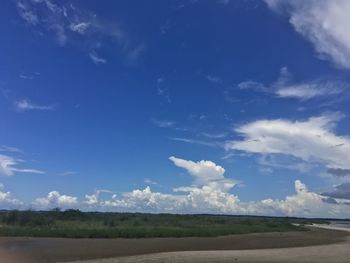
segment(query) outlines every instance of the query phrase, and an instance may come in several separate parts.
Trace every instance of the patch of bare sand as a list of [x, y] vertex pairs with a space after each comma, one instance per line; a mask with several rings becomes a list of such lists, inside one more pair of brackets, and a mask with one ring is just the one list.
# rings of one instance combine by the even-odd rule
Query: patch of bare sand
[[[348, 241], [347, 243], [317, 246], [294, 248], [271, 249], [251, 250], [223, 251], [198, 251], [176, 252], [162, 253], [139, 256], [120, 258], [100, 260], [89, 261], [89, 263], [142, 263], [158, 263], [165, 262], [180, 263], [185, 263], [189, 262], [194, 263], [201, 263], [212, 262], [225, 263], [240, 262], [244, 263], [259, 262], [291, 262], [316, 263], [325, 262], [349, 263], [350, 259], [350, 242]], [[86, 260], [84, 263], [88, 263]]]
[[[309, 231], [301, 232], [265, 233], [202, 238], [155, 238], [133, 239], [74, 239], [52, 238], [9, 238], [4, 237], [0, 238], [0, 263], [44, 263], [78, 261], [82, 262], [89, 259], [97, 259], [91, 262], [97, 263], [104, 262], [235, 262], [234, 260], [238, 255], [243, 257], [247, 254], [250, 258], [255, 249], [259, 253], [271, 253], [261, 251], [271, 248], [280, 248], [321, 245], [330, 244], [341, 244], [348, 236], [347, 232], [324, 229], [313, 228]], [[102, 258], [114, 258], [115, 259], [102, 260]], [[175, 252], [177, 251], [189, 251], [187, 252]], [[279, 253], [277, 250], [272, 253]], [[190, 252], [192, 251], [202, 251], [200, 252]], [[5, 254], [7, 258], [5, 261]]]
[[[324, 245], [300, 247], [266, 249], [237, 250], [211, 251], [188, 251], [176, 252], [160, 253], [127, 257], [86, 261], [81, 261], [78, 263], [135, 263], [159, 263], [163, 262], [182, 263], [188, 262], [195, 263], [217, 262], [220, 263], [245, 262], [243, 263], [258, 262], [307, 262], [312, 263], [327, 262], [346, 263], [350, 262], [350, 238], [348, 235], [343, 242]], [[321, 228], [326, 228], [338, 233], [340, 229], [344, 233], [349, 230], [337, 228], [333, 228], [328, 226], [318, 226]]]

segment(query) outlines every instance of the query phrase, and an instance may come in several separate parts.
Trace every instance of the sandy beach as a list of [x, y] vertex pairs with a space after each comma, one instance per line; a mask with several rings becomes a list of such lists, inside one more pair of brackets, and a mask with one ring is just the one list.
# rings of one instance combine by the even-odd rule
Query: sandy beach
[[0, 238], [0, 255], [1, 263], [34, 263], [70, 262], [108, 263], [121, 262], [279, 262], [283, 261], [290, 262], [343, 262], [350, 257], [350, 246], [349, 233], [337, 230], [312, 227], [310, 231], [302, 232], [264, 233], [226, 236], [211, 238], [155, 238], [133, 239], [73, 239], [51, 238]]
[[[343, 242], [324, 245], [321, 245], [298, 247], [260, 249], [236, 250], [225, 250], [221, 251], [217, 250], [207, 251], [188, 251], [164, 253], [159, 253], [147, 255], [111, 259], [84, 261], [78, 263], [120, 263], [143, 262], [156, 263], [167, 262], [171, 262], [175, 263], [180, 262], [192, 262], [196, 263], [205, 262], [216, 262], [220, 263], [237, 262], [243, 262], [247, 263], [258, 262], [307, 262], [311, 263], [328, 262], [346, 263], [349, 262], [350, 256], [350, 236], [346, 236]], [[314, 227], [331, 230], [337, 232], [341, 231], [349, 234], [350, 230], [338, 227], [334, 227], [319, 225], [315, 225]]]

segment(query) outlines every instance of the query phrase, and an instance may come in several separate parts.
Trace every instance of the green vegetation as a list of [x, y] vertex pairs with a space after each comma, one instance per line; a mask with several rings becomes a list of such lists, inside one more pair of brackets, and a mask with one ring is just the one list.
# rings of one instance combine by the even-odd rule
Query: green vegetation
[[[82, 212], [78, 210], [70, 210], [62, 211], [56, 209], [51, 211], [8, 211], [0, 212], [0, 236], [17, 236], [50, 237], [91, 238], [115, 238], [119, 237], [128, 238], [159, 237], [179, 237], [202, 236], [218, 236], [222, 235], [264, 232], [303, 231], [305, 227], [293, 225], [293, 223], [299, 224], [312, 223], [308, 220], [292, 218], [279, 218], [235, 216], [213, 215], [182, 215], [160, 214], [120, 213], [112, 213]], [[323, 223], [320, 219], [311, 222]]]

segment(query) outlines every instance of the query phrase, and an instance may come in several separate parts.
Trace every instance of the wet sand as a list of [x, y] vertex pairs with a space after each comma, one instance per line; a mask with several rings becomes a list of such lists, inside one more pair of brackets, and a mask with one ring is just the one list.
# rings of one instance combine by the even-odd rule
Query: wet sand
[[[91, 262], [97, 263], [108, 262], [232, 262], [238, 252], [241, 256], [246, 254], [257, 253], [270, 253], [271, 248], [280, 248], [303, 247], [308, 246], [312, 249], [316, 246], [317, 250], [327, 250], [315, 245], [334, 244], [330, 246], [342, 245], [346, 244], [350, 255], [350, 245], [346, 242], [349, 233], [343, 231], [315, 228], [311, 228], [311, 231], [301, 232], [267, 233], [251, 234], [227, 236], [210, 238], [155, 238], [133, 239], [73, 239], [51, 238], [16, 238], [4, 237], [0, 238], [0, 263], [41, 263], [62, 262], [93, 259], [99, 259]], [[116, 259], [101, 260], [104, 258], [114, 258]], [[272, 249], [275, 253], [279, 253], [277, 249]], [[221, 257], [220, 261], [216, 261], [217, 257]], [[189, 251], [187, 252], [174, 252], [176, 251]], [[209, 261], [205, 261], [206, 257]]]

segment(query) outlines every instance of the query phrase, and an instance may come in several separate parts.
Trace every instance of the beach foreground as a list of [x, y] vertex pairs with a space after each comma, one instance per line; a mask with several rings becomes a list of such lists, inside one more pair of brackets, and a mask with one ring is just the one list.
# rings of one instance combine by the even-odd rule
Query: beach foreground
[[350, 257], [350, 245], [347, 232], [335, 230], [316, 228], [310, 228], [311, 231], [274, 233], [247, 234], [208, 238], [156, 238], [134, 239], [73, 239], [51, 238], [0, 238], [0, 257], [3, 263], [29, 263], [74, 262], [107, 263], [118, 262], [239, 262], [279, 262], [284, 261], [301, 262], [343, 262]]
[[[344, 262], [349, 262], [350, 254], [350, 236], [347, 236], [343, 242], [324, 245], [299, 247], [279, 248], [261, 249], [239, 250], [230, 250], [221, 251], [217, 250], [213, 251], [187, 251], [162, 253], [110, 259], [85, 261], [80, 261], [80, 263], [120, 263], [143, 262], [156, 263], [167, 262], [171, 262], [175, 263], [180, 262], [192, 262], [196, 263], [205, 262], [217, 262], [221, 263], [236, 262], [305, 262], [313, 263], [320, 262], [335, 262], [339, 263]], [[337, 227], [316, 226], [322, 229], [331, 229], [336, 232], [343, 231], [343, 233], [350, 232], [350, 229], [344, 229]]]
[[86, 263], [120, 263], [143, 262], [155, 263], [168, 262], [176, 263], [179, 262], [192, 262], [196, 263], [205, 262], [218, 262], [222, 263], [235, 262], [294, 262], [312, 263], [321, 262], [327, 262], [348, 263], [350, 256], [350, 241], [344, 243], [338, 244], [305, 247], [291, 248], [269, 249], [252, 250], [210, 251], [198, 251], [176, 252], [162, 253], [140, 256], [100, 260], [84, 261], [79, 261]]

